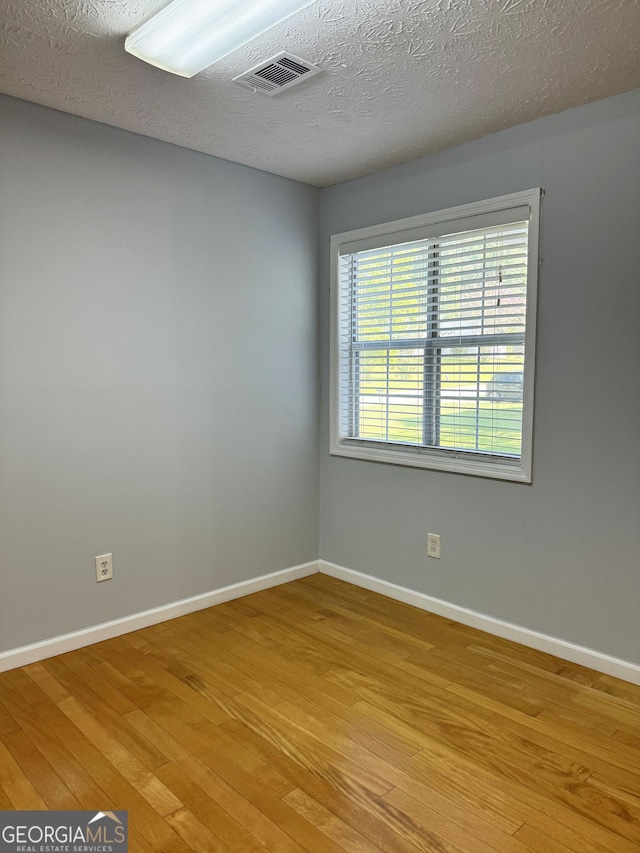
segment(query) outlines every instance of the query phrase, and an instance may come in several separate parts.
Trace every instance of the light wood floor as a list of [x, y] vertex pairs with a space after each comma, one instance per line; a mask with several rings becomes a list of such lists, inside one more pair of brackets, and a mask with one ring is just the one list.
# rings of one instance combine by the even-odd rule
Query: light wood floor
[[382, 851], [450, 853], [637, 853], [640, 849], [640, 688], [492, 637], [322, 575], [315, 576], [0, 675], [0, 809], [128, 809], [132, 851], [273, 853], [378, 853]]

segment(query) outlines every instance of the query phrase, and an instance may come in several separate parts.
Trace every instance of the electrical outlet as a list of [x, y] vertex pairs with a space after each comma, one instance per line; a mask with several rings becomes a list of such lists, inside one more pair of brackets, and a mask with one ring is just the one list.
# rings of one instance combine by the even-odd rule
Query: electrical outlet
[[440, 535], [428, 533], [427, 538], [427, 550], [428, 556], [438, 559], [440, 559], [441, 553]]
[[95, 557], [96, 577], [97, 582], [108, 580], [113, 578], [113, 558], [111, 553]]

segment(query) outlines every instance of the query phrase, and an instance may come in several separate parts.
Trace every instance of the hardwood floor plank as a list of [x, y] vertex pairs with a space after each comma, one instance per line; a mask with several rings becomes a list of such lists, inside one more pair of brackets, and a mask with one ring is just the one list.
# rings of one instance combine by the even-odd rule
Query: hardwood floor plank
[[[605, 692], [604, 700], [601, 692], [590, 686], [568, 681], [552, 673], [544, 672], [533, 672], [532, 668], [527, 670], [528, 684], [524, 691], [524, 696], [535, 702], [544, 703], [543, 713], [547, 716], [552, 715], [556, 718], [565, 718], [576, 726], [585, 726], [601, 734], [613, 735], [616, 725], [627, 725], [630, 731], [637, 731], [637, 708], [627, 700]], [[517, 677], [518, 673], [523, 671], [522, 663], [516, 666], [499, 661], [489, 664], [489, 671]]]
[[1, 700], [13, 713], [22, 730], [54, 769], [84, 809], [93, 809], [116, 808], [103, 789], [99, 787], [85, 769], [71, 754], [64, 744], [37, 714], [32, 713], [31, 708], [24, 700], [22, 696], [5, 684], [0, 692]]
[[129, 836], [129, 846], [131, 853], [153, 853], [154, 849], [144, 837], [137, 831], [135, 827], [129, 826], [128, 830]]
[[237, 660], [229, 659], [221, 660], [216, 655], [210, 639], [197, 632], [193, 632], [185, 625], [181, 625], [170, 640], [158, 637], [155, 642], [161, 645], [179, 660], [188, 661], [193, 674], [198, 674], [206, 678], [211, 688], [224, 695], [233, 696], [243, 692], [250, 692], [271, 706], [282, 701], [282, 697], [278, 691], [255, 678], [255, 670], [248, 666], [239, 665]]
[[241, 670], [255, 673], [259, 671], [268, 683], [272, 683], [277, 691], [280, 684], [303, 691], [319, 705], [333, 709], [336, 705], [350, 706], [356, 703], [358, 697], [348, 690], [338, 687], [327, 691], [326, 681], [321, 677], [309, 672], [302, 667], [279, 656], [269, 650], [261, 649], [258, 644], [238, 635], [237, 638], [230, 638], [225, 648], [226, 656]]
[[13, 809], [12, 804], [1, 785], [0, 786], [0, 810], [6, 811], [5, 810], [9, 811]]
[[616, 720], [619, 728], [626, 729], [629, 733], [636, 734], [640, 729], [640, 707], [634, 705], [633, 703], [607, 693], [596, 695], [597, 691], [591, 691], [590, 693], [582, 692], [576, 695], [573, 700], [573, 704], [580, 707], [587, 714], [605, 715], [607, 719]]
[[[219, 727], [214, 727], [210, 722], [206, 721], [197, 727], [198, 733], [202, 735], [211, 746], [229, 756], [233, 755], [233, 760], [245, 771], [277, 797], [283, 797], [294, 788], [290, 782], [273, 768], [259, 759], [250, 751], [245, 749], [231, 738]], [[225, 743], [223, 749], [221, 746], [221, 742]]]
[[306, 830], [293, 818], [294, 812], [248, 774], [223, 757], [210, 758], [210, 762], [215, 764], [215, 771], [197, 756], [201, 752], [207, 753], [210, 749], [204, 738], [184, 724], [166, 710], [156, 707], [145, 712], [135, 711], [128, 716], [141, 731], [147, 732], [150, 739], [161, 738], [170, 752], [173, 762], [227, 811], [240, 819], [242, 823], [267, 849], [280, 850], [284, 853], [296, 853], [304, 848], [290, 835], [298, 835]]
[[467, 650], [472, 653], [481, 655], [519, 667], [528, 672], [553, 675], [560, 681], [576, 684], [591, 685], [595, 683], [599, 674], [583, 666], [558, 659], [546, 653], [533, 649], [525, 648], [509, 641], [484, 634], [481, 642], [475, 642], [467, 646]]
[[[341, 748], [349, 754], [363, 766], [382, 775], [394, 785], [405, 789], [410, 788], [427, 792], [426, 796], [435, 804], [437, 802], [444, 811], [452, 811], [453, 804], [450, 800], [443, 805], [441, 801], [440, 789], [432, 786], [433, 780], [425, 774], [409, 759], [396, 766], [378, 758], [365, 749], [360, 748], [343, 735], [341, 739]], [[513, 824], [501, 814], [495, 812], [488, 803], [484, 802], [474, 807], [474, 797], [467, 792], [455, 805], [459, 820], [473, 822], [472, 814], [477, 814], [484, 821], [490, 815], [494, 824], [503, 826], [505, 833], [512, 832], [519, 824]], [[295, 706], [288, 704], [278, 709], [289, 723], [294, 723], [300, 726], [311, 729], [320, 737], [331, 738], [331, 730], [308, 714], [301, 714]], [[385, 793], [380, 795], [389, 800]], [[477, 820], [476, 826], [482, 826]]]
[[[282, 736], [289, 737], [292, 748], [296, 748], [299, 756], [306, 754], [313, 757], [312, 771], [319, 775], [330, 776], [336, 771], [355, 782], [372, 793], [380, 796], [393, 787], [391, 782], [359, 761], [364, 755], [365, 751], [354, 744], [355, 748], [351, 750], [342, 737], [339, 749], [332, 745], [334, 739], [322, 737], [323, 730], [310, 724], [307, 728], [297, 723], [300, 718], [292, 704], [284, 703], [275, 709], [262, 705], [252, 697], [240, 695], [237, 699], [238, 703], [253, 711], [254, 717], [263, 720], [279, 731]], [[238, 714], [237, 719], [247, 719], [244, 715]], [[316, 727], [315, 733], [308, 729]], [[312, 764], [311, 760], [307, 759], [308, 765]], [[321, 732], [319, 737], [317, 731]]]
[[637, 708], [640, 704], [640, 685], [633, 684], [614, 677], [602, 674], [593, 683], [593, 688], [600, 692], [604, 692], [609, 694], [629, 701]]
[[[63, 687], [100, 721], [100, 724], [140, 761], [147, 769], [152, 770], [165, 763], [168, 759], [161, 749], [149, 743], [123, 719], [122, 714], [135, 709], [135, 705], [128, 700], [119, 706], [123, 709], [119, 713], [87, 684], [85, 680], [67, 667], [67, 660], [54, 658], [44, 662], [43, 666]], [[97, 685], [100, 676], [92, 681]]]
[[[158, 664], [132, 647], [130, 635], [126, 635], [118, 645], [119, 650], [123, 650], [123, 654], [131, 664], [136, 666], [152, 683], [171, 694], [175, 695], [176, 699], [195, 709], [200, 714], [217, 724], [226, 720], [225, 714], [209, 702], [194, 695], [181, 679], [185, 671], [185, 667], [180, 667], [180, 676], [173, 675], [164, 669]], [[192, 674], [191, 670], [186, 672], [187, 675]]]
[[614, 783], [609, 779], [595, 773], [589, 779], [589, 785], [615, 799], [617, 805], [616, 812], [624, 815], [625, 819], [640, 823], [640, 785], [635, 782], [629, 787], [623, 787], [618, 782]]
[[494, 853], [498, 850], [502, 853], [527, 853], [526, 847], [512, 836], [490, 825], [484, 827], [481, 836], [471, 833], [456, 820], [444, 816], [425, 803], [418, 800], [397, 787], [385, 795], [385, 799], [393, 804], [404, 813], [410, 816], [425, 828], [425, 832], [434, 832], [448, 845], [454, 845], [462, 853]]
[[585, 839], [592, 839], [606, 847], [630, 853], [637, 849], [637, 845], [607, 826], [600, 825], [599, 815], [581, 809], [577, 810], [565, 801], [561, 791], [551, 787], [544, 792], [501, 774], [483, 764], [464, 755], [437, 744], [431, 744], [430, 748], [426, 749], [414, 759], [439, 777], [441, 788], [450, 783], [464, 791], [474, 790], [478, 796], [496, 797], [513, 816], [539, 830], [552, 836], [563, 834], [566, 847], [579, 853], [585, 848]]
[[57, 659], [99, 697], [103, 704], [106, 704], [118, 714], [122, 714], [135, 709], [135, 704], [106, 680], [98, 669], [87, 664], [77, 652], [71, 652], [61, 656]]
[[[338, 600], [344, 600], [347, 605], [351, 602], [351, 609], [382, 624], [392, 626], [411, 637], [422, 640], [435, 647], [463, 648], [484, 636], [481, 632], [451, 620], [428, 613], [412, 606], [368, 590], [366, 597], [359, 597], [361, 590], [353, 585], [333, 578], [333, 584], [326, 584], [325, 575], [311, 577], [305, 580], [321, 589], [328, 585], [333, 587], [332, 595]], [[300, 580], [288, 585], [295, 589], [302, 585]]]
[[[269, 629], [265, 630], [264, 626], [256, 625], [253, 617], [249, 617], [242, 613], [238, 612], [233, 626], [233, 630], [272, 649], [277, 652], [283, 653], [286, 650], [292, 650], [299, 647], [301, 643], [290, 637], [286, 632], [273, 627]], [[229, 610], [233, 609], [233, 605], [238, 602], [228, 602]]]
[[361, 701], [378, 705], [383, 708], [392, 707], [394, 713], [409, 725], [420, 730], [422, 725], [437, 725], [447, 728], [465, 727], [484, 730], [488, 719], [494, 714], [477, 714], [475, 705], [464, 701], [452, 703], [447, 692], [437, 688], [412, 688], [405, 684], [400, 687], [394, 682], [380, 676], [372, 671], [366, 673], [340, 668], [326, 673], [325, 678], [335, 684], [345, 684], [359, 695]]
[[7, 708], [0, 702], [0, 737], [11, 732], [17, 731], [20, 727], [18, 723]]
[[111, 734], [81, 702], [68, 692], [66, 688], [49, 670], [58, 668], [55, 662], [47, 661], [48, 668], [38, 664], [29, 666], [24, 669], [42, 688], [53, 702], [88, 740], [93, 743], [100, 743], [102, 753], [106, 758], [120, 773], [149, 803], [159, 814], [164, 816], [180, 808], [182, 804], [159, 781], [118, 738]]
[[496, 727], [544, 747], [577, 763], [581, 764], [621, 785], [625, 785], [640, 791], [640, 763], [636, 762], [635, 770], [627, 752], [609, 743], [610, 738], [601, 738], [602, 747], [593, 736], [586, 740], [583, 735], [581, 740], [568, 742], [564, 737], [564, 728], [545, 726], [544, 721], [536, 728], [521, 723], [513, 719], [497, 715], [491, 723]]
[[296, 788], [282, 798], [306, 820], [335, 842], [346, 853], [381, 853], [381, 848], [371, 842], [358, 832], [330, 812], [300, 789]]
[[422, 681], [426, 681], [445, 688], [450, 681], [438, 675], [427, 672], [424, 668], [416, 667], [404, 658], [390, 652], [383, 647], [364, 642], [354, 635], [348, 635], [338, 630], [332, 625], [330, 620], [315, 611], [311, 602], [287, 593], [281, 598], [266, 594], [260, 600], [272, 621], [283, 626], [293, 624], [302, 642], [311, 642], [319, 648], [323, 647], [327, 652], [339, 655], [336, 660], [344, 660], [345, 650], [356, 650], [369, 657], [373, 657], [378, 663], [383, 662], [393, 669], [404, 671]]
[[0, 784], [13, 809], [46, 809], [46, 804], [21, 767], [4, 744], [3, 740], [0, 740]]
[[23, 670], [32, 681], [37, 685], [53, 704], [57, 704], [62, 701], [69, 698], [71, 694], [68, 691], [46, 668], [42, 663], [35, 663], [24, 667]]
[[423, 655], [413, 655], [406, 660], [411, 663], [428, 671], [450, 679], [450, 684], [456, 684], [473, 690], [530, 716], [535, 716], [543, 710], [543, 705], [534, 699], [528, 699], [524, 694], [529, 682], [520, 675], [516, 676], [504, 676], [488, 667], [476, 668], [463, 652], [456, 654], [455, 650], [436, 648]]
[[259, 734], [249, 725], [235, 721], [231, 721], [221, 726], [246, 745], [250, 745], [308, 795], [337, 817], [388, 853], [414, 853], [418, 850], [428, 853], [433, 853], [433, 848], [424, 840], [421, 829], [417, 824], [386, 802], [341, 774], [335, 773], [327, 777], [316, 775], [296, 759], [301, 757], [290, 751], [288, 738], [275, 739], [275, 745]]
[[18, 668], [0, 673], [0, 701], [1, 703], [7, 689], [14, 691], [27, 706], [31, 707], [43, 701], [47, 701], [47, 697], [25, 672], [24, 668]]
[[228, 848], [200, 821], [186, 808], [182, 808], [167, 817], [167, 821], [181, 838], [188, 844], [195, 853], [229, 853]]
[[126, 669], [125, 665], [120, 668], [116, 666], [118, 655], [114, 649], [110, 661], [102, 661], [94, 667], [106, 681], [117, 688], [125, 697], [131, 701], [135, 709], [143, 708], [155, 701], [153, 695], [149, 695], [148, 691], [142, 688], [138, 684], [125, 674]]
[[[367, 717], [354, 711], [352, 706], [345, 706], [328, 695], [323, 695], [323, 702], [318, 702], [318, 693], [304, 688], [294, 679], [287, 678], [281, 669], [268, 671], [270, 684], [278, 677], [277, 694], [270, 691], [266, 697], [265, 692], [251, 688], [245, 691], [269, 705], [277, 705], [286, 700], [302, 705], [321, 706], [327, 718], [333, 720], [336, 725], [344, 725], [345, 717], [351, 720], [357, 734], [366, 740], [375, 739], [379, 749], [384, 749], [388, 743], [388, 749], [411, 755], [419, 750], [420, 746], [403, 737], [391, 728], [387, 728], [378, 725]], [[199, 663], [193, 665], [194, 673], [201, 677], [201, 690], [203, 682], [211, 688], [210, 674], [213, 668], [204, 666]], [[190, 655], [192, 660], [200, 660], [200, 655], [191, 647]], [[236, 668], [249, 667], [243, 660], [237, 659]], [[185, 680], [193, 686], [197, 682], [194, 678]], [[208, 654], [207, 660], [211, 660], [211, 653]], [[273, 701], [275, 694], [277, 701]], [[290, 685], [294, 684], [296, 689]]]
[[246, 853], [263, 853], [267, 848], [243, 826], [241, 822], [228, 812], [195, 781], [173, 762], [161, 767], [158, 772], [161, 779], [185, 804], [189, 809], [230, 851]]
[[[448, 687], [451, 681], [429, 673], [423, 668], [414, 665], [404, 659], [386, 655], [377, 648], [368, 646], [334, 631], [324, 620], [311, 620], [309, 609], [301, 606], [288, 607], [283, 613], [277, 611], [275, 604], [268, 606], [269, 619], [284, 626], [294, 624], [296, 634], [303, 643], [312, 643], [336, 661], [336, 669], [343, 668], [351, 669], [356, 661], [359, 669], [364, 669], [368, 674], [384, 675], [385, 682], [394, 684], [394, 689], [416, 691], [442, 689]], [[492, 712], [488, 712], [479, 704], [467, 703], [468, 710], [483, 718], [489, 718]]]
[[[525, 846], [526, 850], [534, 851], [534, 853], [564, 853], [569, 849], [573, 850], [576, 848], [568, 848], [557, 838], [553, 838], [537, 829], [526, 824], [513, 836]], [[592, 841], [585, 840], [584, 845], [581, 849], [586, 853], [616, 853], [616, 847], [605, 847]]]
[[446, 691], [484, 703], [488, 709], [493, 709], [496, 715], [530, 731], [554, 738], [576, 750], [585, 752], [636, 776], [640, 769], [640, 756], [633, 755], [631, 751], [618, 748], [614, 738], [604, 735], [599, 738], [587, 730], [557, 719], [547, 717], [544, 712], [536, 717], [521, 714], [495, 700], [490, 699], [467, 689], [452, 685]]
[[502, 734], [500, 726], [494, 726], [491, 721], [476, 725], [472, 721], [452, 723], [447, 717], [430, 712], [428, 706], [423, 713], [416, 713], [412, 707], [407, 708], [404, 703], [394, 702], [388, 697], [364, 690], [366, 713], [389, 723], [398, 716], [414, 735], [416, 742], [421, 742], [427, 751], [432, 751], [437, 746], [464, 754], [482, 764], [516, 779], [529, 781], [532, 774], [548, 780], [553, 784], [564, 784], [568, 781], [587, 778], [591, 770], [524, 739]]
[[[439, 790], [439, 786], [429, 786], [429, 780], [415, 768], [415, 773], [406, 773], [387, 767], [387, 773], [391, 773], [394, 779], [414, 791], [421, 790], [426, 801], [431, 803], [445, 814], [455, 812], [458, 820], [472, 827], [475, 832], [481, 835], [489, 826], [486, 820], [492, 820], [504, 828], [506, 832], [513, 832], [521, 825], [505, 815], [500, 814], [486, 801], [478, 802], [471, 790], [453, 792], [453, 799], [444, 798]], [[310, 753], [308, 749], [298, 749], [291, 737], [291, 726], [274, 720], [277, 730], [265, 729], [263, 715], [250, 714], [242, 718], [242, 724], [269, 742], [270, 746], [277, 749], [313, 775], [328, 782], [347, 796], [354, 790], [356, 784], [351, 777], [337, 774], [331, 766], [309, 757]], [[302, 786], [298, 776], [293, 776], [292, 779]], [[290, 713], [283, 718], [290, 721], [292, 717]], [[362, 806], [362, 797], [358, 802]]]
[[160, 815], [166, 816], [181, 807], [182, 803], [174, 797], [142, 763], [114, 737], [74, 698], [70, 697], [59, 704], [63, 712], [90, 741], [101, 744], [101, 751], [116, 768]]
[[640, 733], [630, 733], [620, 730], [616, 730], [612, 737], [613, 740], [624, 745], [636, 753], [635, 760], [636, 761], [640, 760]]
[[399, 645], [394, 649], [390, 649], [390, 653], [403, 657], [414, 652], [426, 652], [435, 646], [423, 639], [409, 635], [406, 631], [397, 629], [382, 621], [370, 618], [357, 611], [353, 606], [342, 605], [336, 600], [335, 595], [330, 593], [317, 584], [313, 586], [304, 583], [304, 578], [301, 584], [292, 584], [291, 589], [298, 593], [302, 592], [306, 599], [312, 603], [316, 601], [323, 605], [323, 609], [319, 612], [326, 618], [335, 615], [341, 617], [341, 622], [345, 627], [345, 633], [352, 637], [352, 632], [350, 627], [352, 622], [358, 623], [370, 631], [382, 634], [387, 638], [395, 640]]
[[0, 675], [0, 809], [125, 809], [129, 811], [130, 849], [140, 853], [546, 853], [639, 853], [640, 844], [640, 688], [486, 634], [327, 576], [318, 574]]
[[[328, 623], [337, 633], [342, 635], [350, 641], [354, 639], [370, 648], [374, 648], [389, 655], [393, 658], [405, 659], [413, 654], [423, 654], [434, 648], [432, 644], [402, 635], [402, 632], [391, 629], [372, 619], [356, 619], [351, 609], [328, 606], [320, 599], [319, 604], [324, 606], [318, 612], [324, 622]], [[290, 594], [294, 597], [313, 606], [318, 599], [314, 596], [299, 590], [291, 589]]]
[[52, 767], [40, 753], [24, 731], [16, 731], [4, 736], [2, 741], [15, 760], [24, 774], [31, 782], [49, 809], [72, 810], [79, 808], [79, 803], [65, 784]]
[[126, 808], [129, 812], [129, 819], [152, 846], [156, 850], [162, 853], [190, 853], [189, 849], [163, 818], [147, 801], [132, 783], [124, 778], [101, 752], [99, 742], [95, 745], [77, 728], [56, 705], [38, 705], [36, 710], [49, 727], [65, 745], [66, 748], [87, 771], [115, 804], [117, 808]]
[[[191, 727], [206, 740], [201, 741], [202, 747], [198, 754], [205, 761], [208, 755], [212, 757], [210, 766], [214, 766], [220, 757], [224, 757], [231, 761], [279, 797], [291, 790], [291, 786], [286, 779], [269, 766], [255, 757], [251, 752], [240, 747], [217, 726], [204, 717], [194, 719], [192, 713], [184, 716], [181, 705], [177, 707], [171, 696], [161, 695], [157, 704], [147, 709], [158, 715], [161, 711], [161, 706]], [[211, 697], [226, 714], [231, 706], [224, 701], [218, 702], [219, 696], [215, 694], [209, 694], [207, 683], [193, 675], [183, 680], [190, 687], [205, 698]]]

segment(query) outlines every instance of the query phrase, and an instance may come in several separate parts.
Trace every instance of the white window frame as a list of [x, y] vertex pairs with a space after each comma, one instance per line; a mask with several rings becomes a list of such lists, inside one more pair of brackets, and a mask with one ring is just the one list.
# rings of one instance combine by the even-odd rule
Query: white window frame
[[[330, 455], [338, 456], [527, 483], [532, 482], [532, 463], [536, 317], [539, 258], [539, 227], [541, 187], [391, 222], [332, 235], [330, 242], [331, 251], [330, 404]], [[340, 434], [339, 385], [340, 356], [338, 335], [340, 296], [339, 260], [341, 255], [367, 248], [406, 242], [414, 236], [418, 240], [432, 229], [450, 221], [477, 217], [476, 222], [490, 221], [491, 214], [502, 214], [514, 209], [514, 221], [522, 221], [522, 208], [528, 206], [529, 210], [526, 316], [521, 455], [519, 459], [508, 459], [467, 451], [456, 451], [420, 446], [412, 446], [347, 438]]]

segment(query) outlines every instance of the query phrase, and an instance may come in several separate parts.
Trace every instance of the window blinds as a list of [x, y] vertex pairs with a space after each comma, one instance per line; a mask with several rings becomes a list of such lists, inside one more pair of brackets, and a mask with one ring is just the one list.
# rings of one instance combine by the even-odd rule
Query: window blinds
[[514, 221], [495, 223], [485, 217], [480, 228], [476, 217], [429, 227], [429, 233], [399, 232], [391, 240], [384, 236], [342, 246], [339, 258], [338, 334], [338, 389], [339, 427], [342, 440], [393, 444], [502, 458], [521, 457], [528, 237], [528, 208], [509, 212]]

